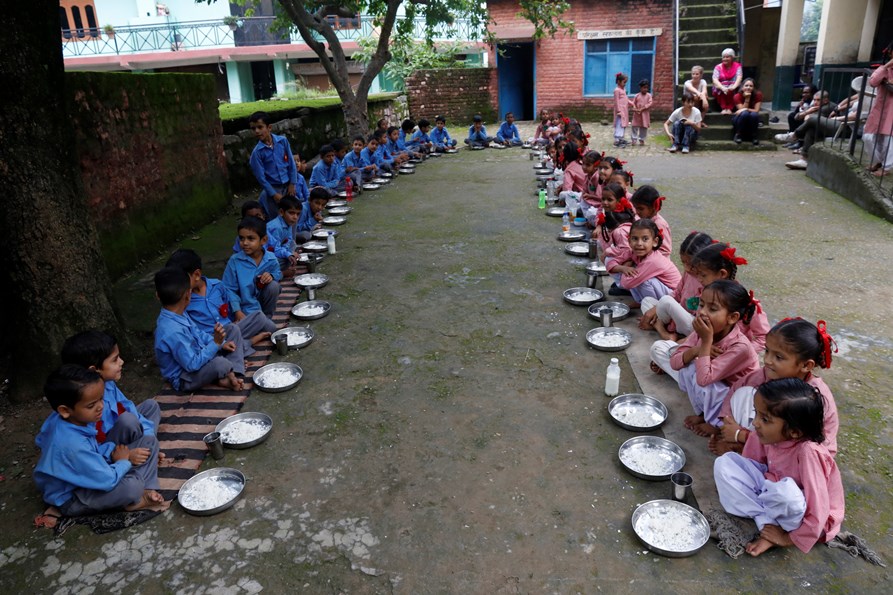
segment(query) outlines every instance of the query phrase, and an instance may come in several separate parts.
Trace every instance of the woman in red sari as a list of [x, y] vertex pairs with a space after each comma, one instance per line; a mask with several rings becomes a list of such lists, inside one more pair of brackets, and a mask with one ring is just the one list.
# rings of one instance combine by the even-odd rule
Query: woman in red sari
[[743, 76], [743, 70], [741, 64], [735, 61], [735, 53], [733, 49], [728, 48], [722, 51], [722, 61], [714, 68], [712, 78], [714, 88], [713, 93], [721, 109], [721, 114], [732, 114], [736, 107], [734, 99], [735, 94], [742, 82]]

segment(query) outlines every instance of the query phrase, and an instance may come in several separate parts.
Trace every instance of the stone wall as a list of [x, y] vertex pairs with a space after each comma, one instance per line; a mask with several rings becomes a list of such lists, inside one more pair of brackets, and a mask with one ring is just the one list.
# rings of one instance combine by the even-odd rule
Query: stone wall
[[119, 277], [143, 259], [157, 253], [189, 231], [206, 223], [228, 206], [230, 196], [214, 80], [209, 75], [66, 72], [66, 85], [73, 104], [70, 111], [75, 131], [74, 145], [80, 163], [87, 206], [95, 220], [104, 257], [112, 278]]
[[[288, 137], [293, 151], [312, 163], [315, 162], [320, 147], [335, 138], [342, 138], [346, 140], [347, 132], [341, 104], [323, 108], [302, 108], [286, 113], [277, 113], [271, 110], [273, 133]], [[247, 128], [247, 120], [241, 119], [237, 121], [224, 121], [223, 126], [227, 133], [223, 138], [224, 153], [232, 186], [236, 190], [250, 189], [258, 186], [248, 164], [251, 153], [258, 142], [253, 132]], [[368, 102], [369, 122], [373, 125], [378, 119], [385, 117], [393, 124], [397, 125], [407, 117], [406, 101], [403, 95], [394, 98]]]
[[[494, 79], [494, 68], [458, 68], [456, 69], [438, 69], [418, 70], [405, 80], [405, 84], [410, 113], [414, 119], [427, 118], [433, 122], [436, 115], [444, 115], [447, 120], [447, 127], [458, 130], [468, 126], [475, 114], [481, 114], [485, 122], [495, 122], [496, 112], [491, 94], [491, 89]], [[458, 138], [464, 138], [465, 134], [461, 134]]]

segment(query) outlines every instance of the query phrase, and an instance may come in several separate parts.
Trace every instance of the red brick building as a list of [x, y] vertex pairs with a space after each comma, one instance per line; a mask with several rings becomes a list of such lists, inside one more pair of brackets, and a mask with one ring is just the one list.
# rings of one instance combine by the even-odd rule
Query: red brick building
[[650, 79], [655, 114], [668, 114], [673, 108], [675, 52], [674, 0], [573, 0], [564, 18], [574, 23], [575, 30], [573, 34], [560, 33], [554, 37], [533, 42], [533, 26], [518, 15], [519, 3], [511, 0], [489, 0], [487, 4], [494, 22], [489, 27], [498, 40], [496, 48], [490, 48], [489, 59], [495, 74], [491, 87], [492, 99], [498, 107], [498, 117], [503, 118], [506, 112], [512, 111], [517, 119], [532, 119], [543, 108], [561, 111], [580, 119], [599, 117], [611, 113], [615, 74], [620, 70], [629, 76], [626, 92], [631, 95], [637, 92], [639, 79]]

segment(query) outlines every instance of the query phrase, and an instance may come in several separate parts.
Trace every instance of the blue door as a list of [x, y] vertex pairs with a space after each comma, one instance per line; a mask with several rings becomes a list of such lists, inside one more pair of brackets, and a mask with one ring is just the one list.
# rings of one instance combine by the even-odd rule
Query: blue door
[[498, 116], [500, 120], [504, 119], [506, 113], [512, 112], [517, 120], [533, 120], [535, 115], [534, 92], [534, 47], [532, 42], [524, 43], [509, 43], [497, 44], [498, 99], [499, 103]]

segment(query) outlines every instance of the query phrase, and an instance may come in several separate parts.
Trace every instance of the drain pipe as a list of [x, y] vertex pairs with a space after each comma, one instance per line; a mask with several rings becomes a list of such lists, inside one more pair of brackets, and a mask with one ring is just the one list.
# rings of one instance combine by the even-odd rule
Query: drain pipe
[[676, 90], [678, 87], [678, 78], [679, 68], [678, 64], [679, 56], [679, 0], [674, 0], [674, 73], [673, 84], [674, 94], [673, 110], [680, 103], [681, 97], [677, 98], [676, 95]]

